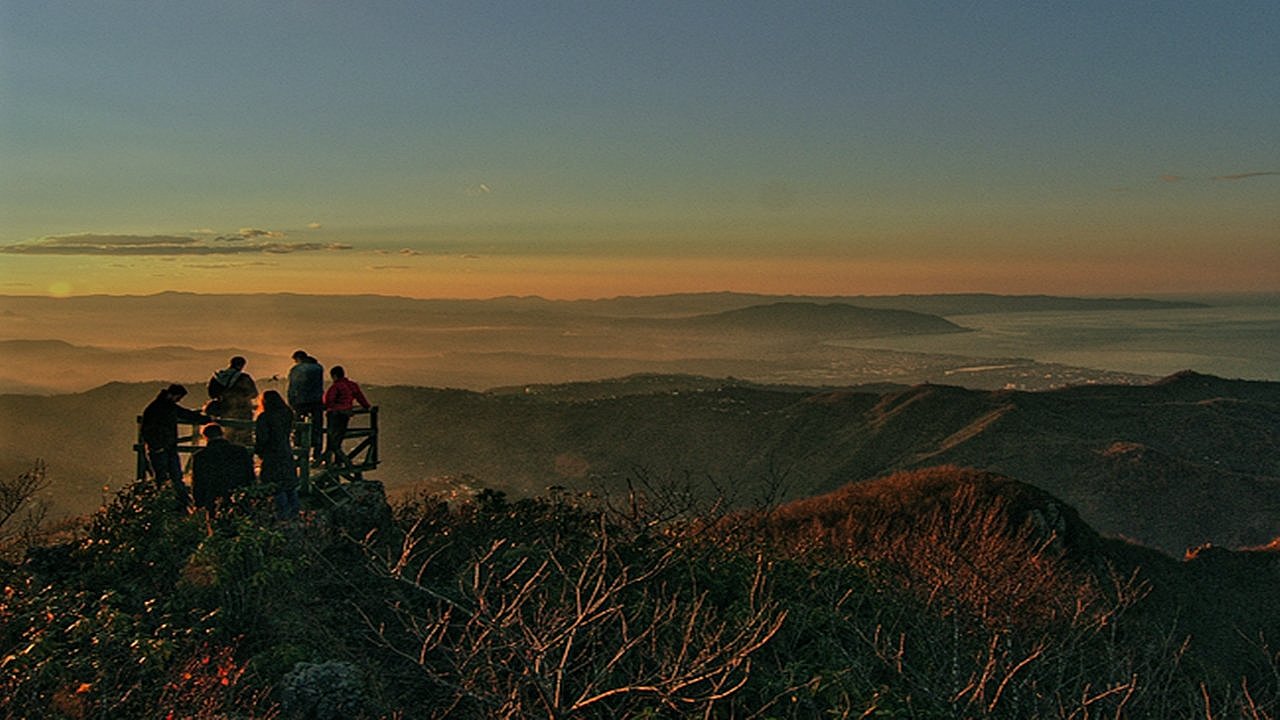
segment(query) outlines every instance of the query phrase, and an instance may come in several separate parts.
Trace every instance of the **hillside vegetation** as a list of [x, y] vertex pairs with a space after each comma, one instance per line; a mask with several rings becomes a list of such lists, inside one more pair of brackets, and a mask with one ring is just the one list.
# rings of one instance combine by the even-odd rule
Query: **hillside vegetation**
[[1232, 381], [1185, 373], [1150, 386], [1087, 386], [1047, 392], [981, 391], [935, 385], [889, 390], [806, 390], [727, 383], [714, 389], [590, 397], [579, 391], [501, 396], [409, 388], [380, 388], [379, 400], [393, 406], [397, 422], [387, 430], [388, 457], [415, 458], [418, 477], [472, 477], [471, 484], [502, 476], [504, 489], [535, 493], [555, 484], [578, 490], [613, 490], [638, 468], [656, 477], [685, 481], [708, 495], [729, 494], [733, 503], [768, 494], [797, 499], [900, 470], [947, 464], [977, 467], [1028, 480], [1071, 503], [1101, 533], [1126, 537], [1175, 555], [1207, 542], [1234, 548], [1265, 543], [1280, 532], [1280, 384]]
[[[668, 376], [641, 376], [604, 382], [515, 388], [489, 393], [422, 387], [366, 387], [384, 417], [379, 477], [393, 494], [419, 487], [442, 491], [492, 487], [516, 496], [539, 495], [555, 485], [576, 492], [619, 492], [637, 473], [687, 486], [702, 497], [725, 496], [730, 504], [751, 504], [761, 497], [798, 499], [901, 470], [948, 464], [980, 468], [1033, 483], [1076, 507], [1085, 521], [1105, 535], [1126, 537], [1176, 557], [1205, 543], [1232, 548], [1263, 544], [1280, 534], [1280, 385], [1183, 373], [1146, 386], [1082, 386], [1047, 392], [981, 391], [938, 385], [836, 389], [757, 385], [740, 381]], [[137, 413], [156, 393], [156, 385], [116, 384], [81, 394], [48, 397], [0, 395], [0, 414], [22, 430], [0, 434], [0, 467], [12, 476], [36, 458], [48, 458], [53, 498], [78, 515], [100, 504], [103, 485], [118, 490], [133, 479]]]
[[1280, 629], [1271, 600], [1280, 589], [1275, 549], [1179, 562], [1096, 535], [1061, 499], [990, 472], [937, 468], [891, 476], [786, 505], [727, 513], [699, 504], [676, 488], [636, 480], [629, 494], [592, 499], [563, 493], [515, 501], [489, 490], [464, 499], [422, 494], [387, 507], [375, 482], [352, 487], [359, 499], [338, 509], [310, 509], [301, 523], [274, 524], [257, 491], [241, 499], [235, 517], [210, 529], [195, 516], [174, 516], [168, 490], [144, 483], [131, 487], [61, 539], [26, 543], [22, 562], [0, 564], [0, 717], [103, 718], [601, 718], [666, 717], [801, 718], [828, 717], [995, 718], [1275, 718], [1278, 709], [1277, 656], [1269, 643]]

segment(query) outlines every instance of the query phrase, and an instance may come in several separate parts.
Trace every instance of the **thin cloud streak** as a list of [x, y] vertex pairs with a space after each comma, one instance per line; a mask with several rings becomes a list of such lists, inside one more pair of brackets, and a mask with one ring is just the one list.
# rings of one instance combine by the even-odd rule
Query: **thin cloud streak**
[[[158, 235], [150, 236], [95, 234], [91, 233], [59, 236], [48, 236], [29, 242], [0, 247], [0, 253], [27, 255], [184, 256], [263, 254], [283, 254], [332, 250], [346, 250], [352, 247], [343, 243], [280, 242], [283, 233], [245, 228], [235, 235], [213, 237], [217, 245], [210, 245], [205, 240], [179, 235]], [[265, 241], [258, 241], [263, 238], [278, 238]]]
[[1266, 176], [1275, 176], [1280, 175], [1280, 171], [1262, 171], [1260, 172], [1250, 172], [1217, 176], [1211, 178], [1214, 180], [1229, 181], [1233, 181]]

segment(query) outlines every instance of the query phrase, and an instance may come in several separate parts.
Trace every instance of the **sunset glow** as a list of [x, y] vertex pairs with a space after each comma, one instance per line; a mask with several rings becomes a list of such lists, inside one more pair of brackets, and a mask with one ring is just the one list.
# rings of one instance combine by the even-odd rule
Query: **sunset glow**
[[962, 292], [1113, 294], [1280, 290], [1280, 8], [1269, 2], [1132, 7], [1090, 2], [1039, 8], [1017, 3], [748, 4], [543, 6], [518, 3], [335, 5], [97, 3], [78, 7], [8, 1], [0, 15], [0, 294], [219, 292], [385, 293], [421, 297], [483, 297], [512, 294], [565, 298], [714, 290], [823, 294]]

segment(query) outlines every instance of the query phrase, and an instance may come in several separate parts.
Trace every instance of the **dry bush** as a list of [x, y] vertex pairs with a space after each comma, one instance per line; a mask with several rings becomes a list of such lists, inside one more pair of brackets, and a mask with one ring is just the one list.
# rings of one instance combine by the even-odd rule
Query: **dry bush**
[[1078, 549], [1093, 540], [1067, 508], [1059, 508], [1033, 488], [985, 473], [942, 468], [900, 475], [784, 506], [774, 512], [728, 518], [717, 525], [723, 540], [735, 548], [763, 547], [788, 559], [832, 567], [862, 565], [869, 569], [871, 599], [857, 602], [844, 595], [831, 610], [844, 641], [847, 665], [857, 665], [853, 657], [874, 657], [873, 667], [863, 672], [879, 678], [883, 687], [845, 678], [847, 713], [895, 712], [953, 717], [1113, 717], [1169, 688], [1149, 659], [1174, 658], [1165, 668], [1176, 667], [1177, 643], [1171, 638], [1159, 638], [1165, 650], [1145, 656], [1130, 653], [1114, 641], [1130, 628], [1124, 616], [1149, 590], [1135, 575], [1120, 574]]
[[157, 706], [165, 713], [156, 715], [167, 720], [216, 720], [230, 716], [268, 720], [279, 717], [278, 708], [270, 701], [266, 689], [248, 687], [242, 680], [247, 668], [235, 658], [235, 648], [230, 646], [204, 646], [196, 649], [184, 662], [175, 662], [170, 676], [160, 691]]
[[20, 551], [30, 546], [39, 533], [49, 511], [48, 503], [38, 498], [39, 494], [49, 486], [46, 464], [41, 460], [36, 460], [30, 469], [13, 477], [0, 478], [0, 550]]
[[517, 537], [499, 537], [460, 564], [441, 572], [442, 552], [438, 537], [420, 524], [410, 528], [397, 552], [381, 558], [381, 570], [398, 590], [387, 600], [390, 620], [365, 615], [380, 644], [417, 668], [435, 691], [432, 717], [601, 717], [663, 710], [681, 716], [713, 713], [750, 679], [754, 655], [778, 630], [786, 615], [767, 597], [765, 576], [760, 567], [744, 572], [738, 559], [724, 558], [733, 571], [719, 574], [670, 548], [615, 544], [611, 527], [599, 516], [554, 517], [555, 523], [569, 526], [540, 539], [529, 527]]

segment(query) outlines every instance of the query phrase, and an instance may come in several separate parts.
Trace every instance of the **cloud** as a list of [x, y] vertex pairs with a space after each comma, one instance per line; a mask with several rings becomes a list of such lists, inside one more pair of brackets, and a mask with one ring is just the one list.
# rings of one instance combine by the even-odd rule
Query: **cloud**
[[1159, 179], [1164, 182], [1171, 183], [1181, 182], [1184, 178], [1183, 176], [1170, 174], [1161, 175]]
[[149, 236], [102, 234], [90, 233], [44, 237], [18, 244], [0, 246], [0, 253], [38, 255], [187, 256], [254, 254], [283, 254], [302, 252], [351, 249], [350, 245], [335, 243], [280, 242], [272, 238], [284, 237], [282, 233], [247, 229], [235, 234], [213, 237], [213, 245], [203, 239], [181, 235], [155, 235]]
[[417, 256], [422, 254], [421, 252], [408, 248], [403, 248], [397, 252], [403, 256]]
[[410, 266], [404, 265], [370, 265], [367, 269], [375, 271], [390, 271], [411, 269]]
[[253, 228], [241, 228], [237, 234], [244, 239], [265, 238], [278, 239], [286, 236], [283, 232], [265, 230]]
[[322, 228], [322, 224], [318, 222], [312, 222], [307, 224], [307, 229], [316, 230]]
[[474, 185], [468, 186], [465, 191], [468, 196], [474, 197], [491, 194], [492, 190], [488, 184], [483, 182]]
[[249, 240], [264, 239], [269, 239], [274, 240], [286, 237], [284, 232], [259, 229], [255, 228], [241, 228], [235, 233], [216, 236], [215, 241], [224, 242], [237, 242]]
[[1232, 181], [1264, 176], [1273, 176], [1280, 175], [1279, 171], [1263, 171], [1259, 172], [1250, 172], [1218, 176], [1211, 178], [1214, 180]]
[[230, 260], [226, 261], [192, 262], [183, 264], [186, 268], [219, 270], [223, 269], [253, 267], [272, 267], [274, 263], [257, 260], [251, 260], [243, 261]]

